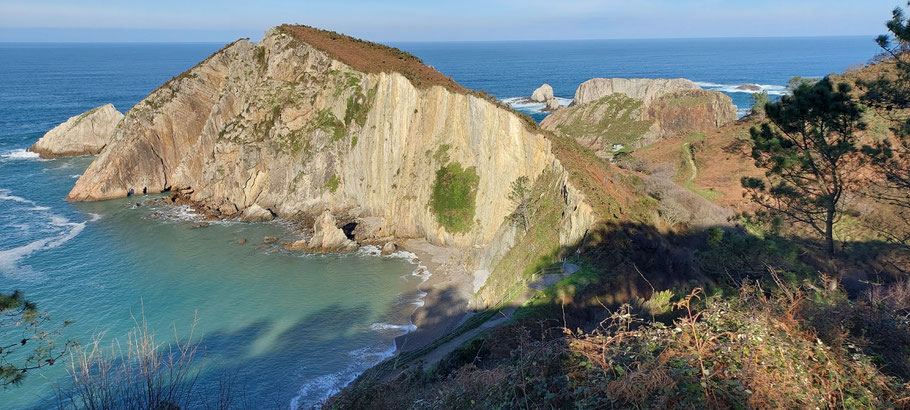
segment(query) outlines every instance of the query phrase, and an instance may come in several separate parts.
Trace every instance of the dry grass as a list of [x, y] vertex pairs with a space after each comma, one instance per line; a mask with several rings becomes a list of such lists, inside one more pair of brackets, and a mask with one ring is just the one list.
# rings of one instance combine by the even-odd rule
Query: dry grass
[[68, 384], [57, 387], [57, 408], [62, 409], [187, 409], [191, 408], [226, 409], [238, 404], [234, 401], [232, 383], [226, 379], [221, 382], [217, 394], [207, 396], [197, 382], [203, 367], [203, 355], [199, 350], [200, 342], [192, 340], [195, 321], [186, 342], [175, 335], [174, 342], [164, 343], [158, 341], [143, 316], [128, 335], [124, 346], [115, 340], [108, 349], [102, 345], [102, 337], [96, 336], [91, 343], [74, 350], [71, 355]]
[[359, 71], [367, 73], [383, 73], [397, 72], [408, 78], [414, 86], [423, 89], [429, 88], [433, 86], [441, 86], [453, 92], [466, 93], [466, 89], [447, 76], [427, 66], [417, 57], [399, 49], [334, 32], [301, 25], [281, 25], [279, 29]]

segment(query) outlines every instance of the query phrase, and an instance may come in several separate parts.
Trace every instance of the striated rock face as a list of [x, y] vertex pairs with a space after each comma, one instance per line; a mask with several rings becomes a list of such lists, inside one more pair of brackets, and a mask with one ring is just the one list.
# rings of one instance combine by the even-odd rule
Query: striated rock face
[[552, 88], [549, 84], [544, 84], [538, 88], [532, 93], [531, 100], [537, 102], [546, 102], [549, 100], [554, 98], [554, 92]]
[[[406, 76], [396, 72], [367, 73], [359, 71], [281, 29], [271, 29], [258, 45], [242, 39], [225, 47], [195, 67], [168, 82], [128, 112], [111, 143], [79, 179], [67, 199], [85, 201], [124, 197], [130, 189], [152, 193], [170, 189], [192, 189], [190, 199], [228, 214], [248, 215], [253, 205], [282, 217], [337, 217], [344, 222], [369, 220], [372, 225], [365, 238], [424, 238], [434, 244], [483, 249], [503, 240], [496, 235], [514, 205], [508, 198], [512, 182], [523, 176], [535, 180], [548, 166], [563, 170], [544, 135], [532, 131], [517, 115], [484, 98], [438, 86], [418, 88]], [[431, 205], [438, 172], [452, 163], [477, 174], [473, 208], [465, 228], [453, 232], [444, 226]], [[572, 226], [565, 240], [578, 240], [587, 228]], [[574, 204], [567, 215], [591, 210]], [[593, 220], [593, 216], [571, 216], [572, 220]]]
[[32, 146], [27, 150], [36, 153], [42, 158], [50, 158], [98, 154], [111, 141], [116, 127], [124, 116], [110, 104], [106, 104], [70, 118], [65, 122], [50, 130]]
[[729, 97], [722, 93], [703, 90], [690, 80], [594, 79], [585, 82], [579, 87], [574, 104], [549, 116], [540, 124], [546, 129], [572, 137], [593, 150], [601, 157], [610, 157], [616, 150], [624, 148], [640, 148], [661, 139], [705, 131], [726, 125], [736, 120], [736, 108]]
[[661, 96], [672, 92], [688, 90], [698, 90], [702, 89], [695, 83], [686, 79], [646, 79], [638, 78], [634, 79], [614, 78], [609, 79], [603, 78], [595, 78], [583, 82], [576, 90], [573, 105], [579, 105], [599, 100], [612, 94], [623, 94], [630, 98], [641, 101], [646, 104]]

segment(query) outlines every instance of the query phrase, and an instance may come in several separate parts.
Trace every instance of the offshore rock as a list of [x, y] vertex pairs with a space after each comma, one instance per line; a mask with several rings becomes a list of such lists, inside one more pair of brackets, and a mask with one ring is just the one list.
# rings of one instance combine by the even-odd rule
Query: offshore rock
[[729, 96], [719, 92], [703, 90], [694, 82], [683, 79], [593, 79], [583, 83], [578, 89], [572, 106], [558, 111], [544, 119], [540, 125], [544, 128], [571, 137], [593, 150], [601, 157], [610, 157], [617, 146], [628, 147], [634, 149], [648, 145], [660, 139], [707, 131], [736, 121], [736, 109]]
[[550, 99], [554, 98], [554, 92], [552, 88], [549, 84], [543, 84], [532, 93], [531, 100], [535, 102], [546, 102]]
[[113, 137], [115, 129], [124, 116], [109, 103], [95, 108], [77, 116], [71, 117], [65, 122], [53, 128], [27, 150], [36, 153], [42, 158], [51, 158], [98, 154], [108, 145]]

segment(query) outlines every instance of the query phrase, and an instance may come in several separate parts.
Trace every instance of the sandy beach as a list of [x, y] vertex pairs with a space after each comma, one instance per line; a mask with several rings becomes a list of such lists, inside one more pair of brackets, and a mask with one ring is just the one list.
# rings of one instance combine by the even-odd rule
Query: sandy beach
[[460, 324], [468, 312], [468, 304], [473, 295], [472, 290], [473, 275], [462, 267], [463, 251], [455, 249], [433, 245], [424, 240], [411, 239], [400, 244], [401, 248], [418, 256], [421, 265], [425, 266], [431, 274], [430, 278], [418, 286], [419, 291], [426, 292], [423, 305], [414, 311], [411, 317], [412, 323], [416, 326], [416, 330], [396, 338], [396, 344], [399, 351], [408, 351], [422, 347], [451, 331]]

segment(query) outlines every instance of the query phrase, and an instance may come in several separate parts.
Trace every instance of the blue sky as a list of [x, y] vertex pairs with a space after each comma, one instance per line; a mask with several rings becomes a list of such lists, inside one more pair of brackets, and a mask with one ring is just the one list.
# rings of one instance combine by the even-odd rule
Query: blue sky
[[283, 23], [298, 23], [322, 27], [377, 41], [502, 40], [723, 37], [873, 35], [884, 32], [883, 24], [895, 6], [904, 5], [902, 0], [465, 0], [453, 1], [413, 0], [355, 1], [203, 0], [112, 1], [108, 0], [63, 1], [59, 0], [19, 1], [0, 0], [0, 41], [230, 41], [241, 37], [260, 38], [265, 29]]

